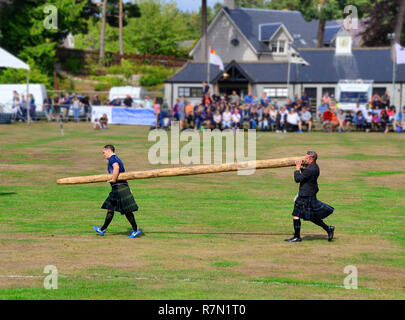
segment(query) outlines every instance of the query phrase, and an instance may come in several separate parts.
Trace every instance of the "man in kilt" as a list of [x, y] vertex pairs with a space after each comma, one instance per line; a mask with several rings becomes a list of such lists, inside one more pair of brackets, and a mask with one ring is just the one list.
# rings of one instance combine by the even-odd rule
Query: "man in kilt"
[[302, 240], [300, 236], [301, 220], [310, 221], [324, 229], [328, 235], [328, 241], [332, 241], [334, 234], [335, 227], [326, 225], [322, 220], [334, 212], [334, 208], [320, 201], [316, 197], [316, 195], [319, 190], [317, 180], [320, 173], [320, 169], [316, 162], [317, 158], [317, 153], [313, 151], [308, 151], [305, 157], [307, 168], [302, 168], [302, 161], [296, 161], [296, 169], [294, 173], [294, 178], [297, 183], [300, 183], [299, 192], [295, 200], [294, 209], [292, 214], [293, 218], [294, 231], [294, 235], [291, 239], [286, 239], [287, 242], [301, 242]]
[[108, 197], [103, 204], [101, 208], [103, 209], [107, 209], [107, 215], [103, 226], [101, 227], [94, 226], [95, 231], [102, 236], [104, 235], [114, 216], [114, 212], [117, 211], [126, 216], [131, 225], [133, 230], [129, 238], [136, 238], [141, 232], [136, 223], [133, 212], [139, 210], [130, 189], [127, 181], [117, 181], [119, 174], [125, 171], [124, 165], [115, 153], [115, 149], [113, 145], [106, 145], [103, 150], [104, 158], [108, 160], [108, 164], [107, 169], [109, 174], [112, 174], [112, 179], [109, 181], [111, 185], [112, 189]]

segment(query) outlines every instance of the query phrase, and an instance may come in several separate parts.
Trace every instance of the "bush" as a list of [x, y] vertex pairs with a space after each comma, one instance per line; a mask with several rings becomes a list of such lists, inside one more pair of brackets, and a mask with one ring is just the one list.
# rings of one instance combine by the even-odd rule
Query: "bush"
[[107, 83], [99, 83], [95, 85], [94, 90], [97, 91], [108, 91], [111, 86]]
[[69, 71], [74, 75], [77, 75], [82, 68], [82, 64], [81, 64], [80, 60], [74, 57], [70, 57], [72, 58], [68, 58], [64, 63], [65, 68]]

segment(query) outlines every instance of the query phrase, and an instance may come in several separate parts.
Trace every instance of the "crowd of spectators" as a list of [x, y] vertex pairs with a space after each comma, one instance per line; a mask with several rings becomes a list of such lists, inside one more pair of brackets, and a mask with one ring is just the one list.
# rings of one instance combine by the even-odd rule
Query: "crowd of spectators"
[[366, 131], [365, 132], [375, 131], [388, 132], [392, 127], [393, 131], [402, 132], [405, 128], [405, 108], [395, 114], [395, 107], [390, 104], [390, 98], [387, 91], [382, 97], [375, 93], [370, 102], [364, 105], [357, 102], [356, 107], [351, 111], [346, 111], [340, 108], [338, 103], [327, 93], [323, 96], [321, 104], [316, 108], [311, 108], [310, 99], [304, 91], [301, 95], [296, 94], [287, 100], [285, 104], [280, 104], [276, 99], [272, 99], [264, 91], [261, 96], [257, 97], [250, 92], [244, 96], [239, 96], [235, 90], [230, 95], [224, 94], [220, 96], [211, 93], [208, 84], [203, 82], [203, 98], [200, 103], [194, 104], [183, 97], [177, 100], [173, 107], [169, 111], [166, 101], [164, 109], [156, 100], [154, 106], [158, 127], [165, 127], [164, 120], [174, 120], [179, 121], [180, 129], [194, 129], [198, 130], [211, 129], [254, 129], [263, 131], [286, 132], [312, 132], [315, 125], [320, 125], [325, 132]]

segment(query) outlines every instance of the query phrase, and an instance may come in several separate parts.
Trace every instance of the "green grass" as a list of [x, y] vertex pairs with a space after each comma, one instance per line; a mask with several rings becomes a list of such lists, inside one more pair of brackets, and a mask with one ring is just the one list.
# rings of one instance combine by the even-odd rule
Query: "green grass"
[[[103, 224], [105, 213], [100, 207], [111, 189], [107, 183], [70, 186], [56, 185], [56, 179], [64, 177], [105, 173], [106, 165], [101, 153], [102, 145], [114, 143], [128, 171], [157, 168], [148, 163], [148, 150], [152, 143], [147, 140], [149, 127], [111, 126], [107, 131], [93, 131], [90, 124], [64, 124], [65, 136], [61, 138], [58, 126], [54, 124], [34, 123], [29, 127], [22, 125], [0, 126], [0, 246], [1, 276], [0, 299], [405, 299], [403, 284], [405, 280], [405, 185], [403, 177], [405, 165], [405, 135], [348, 133], [342, 134], [287, 134], [259, 133], [257, 140], [257, 159], [265, 159], [300, 155], [314, 148], [318, 153], [321, 170], [319, 199], [335, 207], [335, 212], [325, 222], [336, 226], [336, 239], [329, 243], [323, 230], [309, 222], [302, 222], [303, 243], [291, 245], [282, 241], [292, 234], [291, 212], [297, 189], [292, 177], [293, 168], [258, 170], [254, 176], [240, 176], [230, 173], [130, 181], [130, 187], [141, 210], [135, 214], [143, 235], [129, 242], [130, 224], [117, 212], [105, 237], [97, 237], [91, 226]], [[56, 265], [60, 274], [57, 290], [44, 290], [43, 284], [45, 265]], [[359, 271], [359, 290], [346, 290], [343, 286], [345, 265], [355, 265]]]

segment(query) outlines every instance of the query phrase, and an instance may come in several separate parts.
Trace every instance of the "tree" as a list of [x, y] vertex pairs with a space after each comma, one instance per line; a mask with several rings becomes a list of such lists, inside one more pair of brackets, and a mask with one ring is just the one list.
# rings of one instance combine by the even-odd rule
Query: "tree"
[[403, 7], [403, 0], [376, 0], [366, 9], [366, 13], [369, 15], [367, 20], [365, 22], [365, 29], [362, 34], [363, 44], [365, 46], [385, 46], [390, 45], [390, 41], [387, 37], [388, 34], [395, 32], [395, 40], [399, 42], [404, 39], [404, 33], [402, 32], [404, 23], [404, 13], [399, 10], [404, 10], [400, 5], [400, 1]]
[[104, 59], [104, 55], [105, 49], [104, 45], [105, 37], [105, 32], [106, 18], [107, 0], [103, 0], [102, 9], [101, 25], [100, 30], [100, 38], [99, 57], [99, 63], [103, 63]]
[[[0, 6], [0, 45], [15, 55], [26, 61], [31, 61], [40, 72], [51, 78], [56, 60], [56, 48], [58, 44], [64, 40], [69, 33], [76, 34], [80, 32], [84, 34], [87, 30], [87, 24], [92, 13], [91, 7], [88, 1], [54, 0], [10, 0], [6, 3], [2, 2]], [[45, 7], [53, 4], [57, 9], [57, 29], [47, 28], [44, 22], [48, 14], [44, 12]]]

